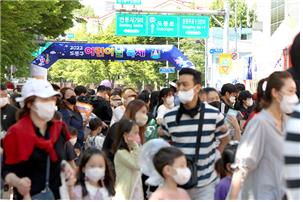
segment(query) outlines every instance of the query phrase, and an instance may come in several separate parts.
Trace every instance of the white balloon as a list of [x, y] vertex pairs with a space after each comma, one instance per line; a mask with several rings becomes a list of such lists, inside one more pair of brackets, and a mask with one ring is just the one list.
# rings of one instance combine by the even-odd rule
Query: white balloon
[[153, 162], [153, 158], [154, 156], [161, 148], [170, 146], [171, 145], [164, 140], [162, 139], [154, 139], [149, 141], [142, 146], [141, 151], [139, 157], [139, 163], [141, 170], [141, 172], [145, 175], [149, 177], [146, 181], [145, 183], [150, 185], [153, 186], [157, 186], [163, 183], [164, 181], [163, 177], [158, 173], [154, 166]]

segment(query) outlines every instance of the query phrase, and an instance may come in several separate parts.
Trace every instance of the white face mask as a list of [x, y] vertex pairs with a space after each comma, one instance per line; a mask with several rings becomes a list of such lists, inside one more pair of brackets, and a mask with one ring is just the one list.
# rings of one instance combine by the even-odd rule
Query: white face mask
[[179, 99], [182, 104], [186, 104], [192, 101], [194, 96], [194, 88], [191, 89], [187, 91], [178, 91], [178, 95]]
[[236, 97], [232, 96], [229, 98], [229, 99], [232, 104], [234, 104], [236, 101]]
[[45, 121], [50, 121], [53, 117], [56, 110], [56, 106], [54, 102], [50, 102], [46, 103], [44, 102], [36, 101], [33, 103], [32, 110], [36, 112], [39, 117]]
[[95, 167], [91, 168], [89, 168], [85, 169], [85, 175], [88, 179], [89, 180], [96, 183], [97, 182], [100, 180], [103, 180], [105, 175], [105, 168]]
[[147, 115], [140, 112], [138, 112], [137, 114], [136, 112], [135, 118], [136, 122], [139, 126], [143, 126], [147, 123], [148, 119], [148, 116]]
[[178, 185], [182, 185], [186, 184], [189, 180], [191, 176], [191, 170], [187, 167], [183, 168], [175, 168], [176, 172], [177, 173], [173, 176], [172, 176], [174, 180]]
[[285, 95], [282, 97], [282, 100], [280, 104], [281, 111], [286, 114], [290, 114], [294, 111], [293, 108], [299, 101], [299, 100], [296, 94], [295, 94], [291, 96]]
[[9, 104], [9, 98], [7, 97], [3, 97], [5, 98], [0, 98], [0, 108], [4, 107], [5, 105]]
[[247, 106], [250, 107], [253, 105], [253, 100], [251, 98], [247, 100]]
[[172, 96], [170, 96], [166, 98], [166, 102], [169, 106], [173, 106], [174, 104], [174, 97]]

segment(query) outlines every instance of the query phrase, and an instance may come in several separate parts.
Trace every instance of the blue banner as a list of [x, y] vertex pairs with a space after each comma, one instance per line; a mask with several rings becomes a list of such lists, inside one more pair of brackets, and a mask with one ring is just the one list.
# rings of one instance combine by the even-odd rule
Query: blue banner
[[41, 67], [48, 68], [58, 60], [61, 59], [82, 59], [91, 60], [89, 59], [98, 60], [133, 60], [144, 61], [148, 60], [161, 61], [168, 61], [179, 70], [184, 67], [195, 68], [193, 63], [189, 59], [181, 53], [179, 49], [172, 45], [140, 45], [106, 44], [77, 43], [61, 42], [55, 42], [51, 44], [51, 45], [32, 61], [32, 63]]
[[249, 80], [252, 80], [252, 62], [253, 58], [251, 57], [249, 57], [248, 60], [248, 65], [247, 78], [245, 79]]

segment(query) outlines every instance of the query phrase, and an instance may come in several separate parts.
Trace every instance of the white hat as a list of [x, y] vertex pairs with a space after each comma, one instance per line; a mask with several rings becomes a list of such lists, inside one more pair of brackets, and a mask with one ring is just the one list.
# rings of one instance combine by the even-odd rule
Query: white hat
[[16, 99], [17, 102], [22, 102], [27, 98], [31, 96], [36, 96], [42, 98], [46, 98], [51, 97], [55, 95], [59, 95], [59, 92], [55, 91], [50, 83], [46, 80], [40, 79], [31, 78], [27, 80], [25, 84], [22, 88], [21, 93], [21, 97], [17, 98]]

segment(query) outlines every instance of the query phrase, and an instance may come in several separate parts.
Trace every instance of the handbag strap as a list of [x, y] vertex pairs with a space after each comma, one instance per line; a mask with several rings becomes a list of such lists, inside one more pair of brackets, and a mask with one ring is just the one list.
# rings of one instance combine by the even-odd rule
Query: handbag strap
[[[47, 191], [49, 190], [49, 184], [50, 168], [50, 156], [48, 153], [47, 158], [46, 171], [45, 186], [44, 190]], [[47, 129], [46, 134], [46, 139], [50, 139], [50, 133]]]
[[46, 173], [45, 189], [47, 191], [49, 188], [49, 183], [50, 169], [50, 157], [48, 154], [47, 158]]
[[195, 151], [195, 155], [194, 162], [196, 163], [198, 160], [199, 153], [201, 142], [202, 135], [202, 131], [204, 120], [205, 109], [205, 105], [202, 101], [201, 103], [200, 114], [198, 126], [198, 132], [196, 144]]

